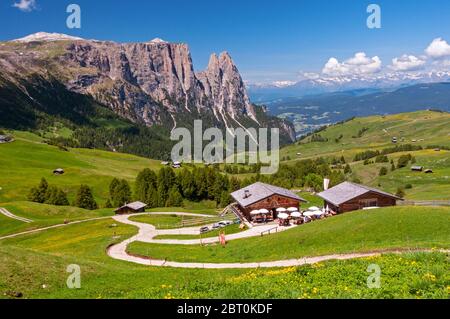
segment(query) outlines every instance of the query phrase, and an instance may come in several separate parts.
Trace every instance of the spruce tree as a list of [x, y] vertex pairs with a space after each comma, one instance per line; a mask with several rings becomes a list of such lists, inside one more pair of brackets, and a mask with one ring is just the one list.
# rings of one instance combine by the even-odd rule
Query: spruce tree
[[219, 206], [223, 208], [224, 208], [230, 204], [231, 202], [231, 198], [230, 194], [226, 191], [223, 191], [220, 198]]
[[184, 197], [190, 200], [195, 200], [197, 195], [194, 178], [192, 173], [189, 170], [185, 169], [181, 172], [180, 177], [180, 185], [182, 193]]
[[47, 204], [52, 205], [56, 205], [57, 198], [58, 192], [58, 188], [55, 186], [49, 186], [45, 194], [45, 199], [44, 203]]
[[109, 189], [110, 198], [113, 202], [116, 195], [116, 189], [120, 183], [120, 181], [116, 178], [114, 178], [110, 184]]
[[352, 170], [349, 164], [347, 164], [344, 169], [344, 173], [347, 174], [351, 174], [352, 172]]
[[145, 202], [148, 206], [148, 208], [157, 208], [159, 205], [158, 192], [156, 188], [151, 188], [149, 191]]
[[93, 197], [92, 190], [86, 185], [80, 185], [80, 187], [78, 191], [75, 199], [74, 206], [90, 210], [94, 210], [98, 208], [98, 206]]
[[48, 188], [48, 184], [45, 178], [42, 178], [38, 187], [33, 187], [30, 191], [28, 195], [28, 199], [33, 202], [42, 203], [46, 201], [47, 192]]
[[383, 176], [387, 175], [388, 171], [386, 167], [381, 167], [379, 172], [379, 176]]
[[183, 204], [183, 199], [177, 187], [175, 185], [174, 188], [173, 186], [169, 192], [168, 197], [165, 207], [181, 207]]
[[110, 200], [111, 199], [107, 199], [107, 200], [104, 206], [106, 208], [113, 208], [113, 206]]
[[400, 198], [404, 198], [405, 196], [405, 192], [403, 188], [400, 187], [397, 189], [396, 196]]
[[67, 198], [67, 195], [63, 190], [59, 189], [58, 188], [55, 200], [54, 205], [61, 206], [69, 206], [69, 202]]
[[145, 202], [148, 200], [150, 190], [157, 187], [157, 177], [155, 173], [151, 170], [147, 168], [148, 169], [145, 169], [139, 173], [136, 179], [135, 186], [135, 199], [140, 201]]
[[122, 206], [131, 201], [131, 189], [127, 181], [122, 179], [122, 181], [121, 179], [115, 188], [114, 195], [112, 199], [113, 203], [116, 207], [118, 207]]
[[40, 193], [38, 188], [36, 187], [32, 187], [30, 190], [30, 191], [27, 198], [28, 198], [28, 200], [32, 202], [36, 202], [39, 203], [40, 201]]

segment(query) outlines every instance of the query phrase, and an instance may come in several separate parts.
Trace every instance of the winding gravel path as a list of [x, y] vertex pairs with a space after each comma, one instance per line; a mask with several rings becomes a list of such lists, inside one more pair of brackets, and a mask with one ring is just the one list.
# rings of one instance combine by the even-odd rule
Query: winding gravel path
[[[113, 218], [118, 222], [135, 226], [139, 229], [138, 234], [118, 244], [112, 246], [108, 248], [107, 252], [109, 256], [115, 259], [149, 266], [181, 268], [212, 269], [233, 269], [256, 268], [266, 268], [289, 267], [298, 266], [317, 263], [330, 260], [345, 260], [377, 256], [379, 256], [383, 253], [377, 252], [340, 254], [312, 257], [308, 257], [297, 259], [284, 260], [265, 262], [243, 263], [193, 263], [177, 262], [147, 258], [128, 254], [127, 247], [132, 242], [139, 241], [148, 243], [186, 245], [193, 245], [209, 243], [215, 243], [220, 240], [214, 237], [210, 238], [190, 240], [177, 240], [175, 239], [161, 240], [152, 239], [158, 235], [171, 234], [199, 234], [198, 228], [190, 228], [170, 230], [158, 230], [152, 225], [128, 220], [131, 215], [113, 216]], [[243, 232], [226, 236], [227, 241], [236, 239], [260, 236], [261, 232], [275, 226], [268, 225], [266, 226], [256, 227]], [[405, 251], [395, 250], [384, 252], [396, 254], [405, 253]], [[290, 228], [280, 227], [279, 231], [283, 231]], [[172, 214], [185, 215], [188, 213], [169, 213]], [[450, 250], [441, 250], [447, 254]], [[422, 250], [429, 253], [432, 250]]]
[[27, 223], [31, 223], [34, 222], [30, 219], [29, 219], [22, 217], [17, 216], [13, 214], [6, 209], [4, 208], [0, 208], [0, 213], [7, 217], [23, 222]]
[[[0, 240], [12, 238], [76, 224], [111, 218], [118, 222], [134, 226], [138, 228], [138, 234], [118, 244], [109, 247], [107, 251], [108, 255], [114, 259], [149, 266], [181, 268], [212, 269], [230, 269], [263, 268], [291, 267], [317, 263], [330, 260], [345, 260], [368, 257], [379, 256], [383, 253], [401, 254], [409, 251], [414, 252], [432, 252], [433, 250], [394, 250], [378, 252], [339, 254], [284, 260], [265, 262], [243, 263], [187, 263], [153, 259], [137, 256], [132, 256], [127, 253], [127, 247], [131, 242], [140, 241], [148, 243], [188, 245], [193, 245], [209, 243], [216, 243], [220, 240], [215, 237], [202, 239], [186, 240], [166, 239], [168, 240], [157, 240], [152, 238], [161, 235], [180, 235], [184, 234], [193, 235], [197, 235], [200, 233], [198, 227], [167, 230], [157, 230], [153, 225], [131, 221], [130, 222], [129, 217], [139, 215], [144, 215], [149, 213], [141, 214], [99, 217], [71, 222], [67, 224], [59, 224], [0, 237]], [[260, 236], [261, 232], [274, 227], [273, 225], [268, 225], [253, 228], [243, 232], [226, 236], [227, 241], [236, 239]], [[150, 213], [153, 215], [176, 215], [210, 217], [215, 217], [210, 215], [203, 215], [187, 213], [167, 213]], [[279, 227], [278, 231], [282, 231], [293, 228]], [[434, 250], [445, 253], [450, 253], [450, 250]]]

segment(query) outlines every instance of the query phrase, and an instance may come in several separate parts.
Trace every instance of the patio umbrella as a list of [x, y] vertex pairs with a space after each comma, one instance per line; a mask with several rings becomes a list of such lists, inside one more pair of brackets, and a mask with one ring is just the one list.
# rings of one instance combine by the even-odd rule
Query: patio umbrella
[[308, 211], [306, 212], [305, 213], [304, 211], [303, 216], [310, 217], [317, 215], [315, 214], [317, 213], [312, 211]]
[[298, 210], [298, 208], [294, 207], [289, 207], [287, 210], [287, 211], [292, 212], [297, 212]]
[[297, 211], [292, 213], [291, 212], [291, 217], [296, 218], [300, 218], [301, 217], [301, 213]]
[[320, 209], [320, 208], [313, 206], [314, 207], [310, 207], [309, 210], [310, 211], [319, 211]]
[[286, 208], [285, 208], [279, 207], [281, 208], [277, 208], [276, 211], [279, 212], [286, 212], [287, 211]]
[[278, 216], [279, 219], [288, 219], [289, 217], [289, 215], [285, 213], [280, 213]]
[[256, 215], [260, 214], [260, 211], [258, 210], [254, 210], [250, 212], [250, 215]]
[[270, 212], [266, 209], [260, 209], [258, 212], [261, 214], [269, 214]]

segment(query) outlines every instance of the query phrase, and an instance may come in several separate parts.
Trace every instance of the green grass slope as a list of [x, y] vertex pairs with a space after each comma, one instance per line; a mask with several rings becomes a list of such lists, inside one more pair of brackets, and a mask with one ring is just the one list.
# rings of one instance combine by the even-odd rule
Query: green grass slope
[[10, 202], [5, 204], [0, 203], [0, 207], [6, 208], [9, 211], [17, 216], [26, 218], [33, 221], [30, 223], [25, 223], [5, 216], [0, 213], [0, 236], [4, 236], [17, 233], [59, 224], [62, 224], [67, 221], [70, 222], [94, 218], [110, 216], [114, 214], [112, 209], [102, 209], [91, 211], [75, 207], [55, 206], [30, 202]]
[[[126, 239], [136, 233], [136, 228], [121, 224], [111, 228], [112, 220], [104, 220], [75, 225], [7, 240], [0, 241], [0, 298], [11, 298], [18, 292], [25, 298], [223, 298], [422, 298], [446, 298], [448, 294], [449, 279], [448, 268], [448, 256], [439, 253], [425, 254], [420, 253], [397, 255], [388, 255], [380, 257], [346, 261], [331, 261], [311, 266], [281, 269], [239, 270], [212, 270], [159, 268], [142, 266], [115, 260], [106, 255], [107, 245]], [[366, 284], [368, 275], [367, 267], [374, 263], [381, 267], [383, 275], [380, 289], [369, 289]], [[66, 280], [70, 274], [66, 272], [67, 266], [75, 263], [81, 267], [81, 289], [69, 289], [66, 285]], [[270, 242], [274, 237], [267, 238]]]
[[[376, 187], [382, 188], [384, 190], [395, 194], [398, 187], [405, 187], [408, 183], [413, 187], [409, 189], [405, 189], [405, 199], [410, 200], [450, 200], [450, 151], [443, 151], [437, 152], [433, 150], [421, 150], [421, 151], [398, 153], [388, 155], [389, 159], [393, 159], [396, 164], [399, 157], [405, 154], [410, 154], [416, 158], [416, 165], [422, 166], [426, 169], [432, 169], [434, 174], [426, 174], [422, 172], [415, 172], [411, 171], [411, 164], [404, 168], [398, 169], [392, 172], [390, 163], [376, 163], [364, 166], [362, 162], [350, 164], [353, 172], [352, 176], [358, 178], [362, 183]], [[382, 166], [388, 168], [388, 175], [379, 177], [379, 173]]]
[[[145, 168], [159, 169], [161, 162], [131, 155], [88, 149], [71, 149], [67, 152], [46, 144], [43, 144], [38, 136], [29, 133], [15, 132], [16, 142], [0, 145], [0, 202], [22, 201], [26, 199], [30, 188], [37, 185], [42, 177], [46, 178], [49, 183], [60, 187], [68, 193], [70, 202], [74, 197], [79, 184], [86, 184], [93, 188], [95, 198], [103, 205], [108, 196], [109, 184], [113, 177], [123, 178], [133, 182], [139, 171]], [[66, 172], [61, 176], [54, 176], [52, 172], [57, 168], [63, 168]]]
[[244, 262], [278, 260], [339, 253], [358, 252], [364, 252], [375, 250], [410, 248], [449, 248], [450, 242], [450, 208], [402, 207], [393, 207], [372, 211], [361, 211], [349, 213], [304, 225], [272, 236], [252, 238], [232, 241], [224, 249], [220, 245], [204, 246], [192, 246], [152, 244], [137, 242], [132, 243], [128, 248], [131, 253], [143, 255], [149, 254], [153, 258], [174, 261], [197, 262]]
[[[392, 147], [392, 137], [397, 137], [400, 144], [415, 144], [425, 146], [438, 144], [436, 145], [450, 146], [450, 113], [444, 113], [429, 111], [420, 111], [414, 112], [383, 116], [374, 116], [362, 118], [356, 118], [345, 123], [331, 126], [318, 134], [327, 139], [327, 142], [314, 142], [310, 143], [310, 136], [297, 143], [286, 147], [281, 150], [281, 157], [290, 157], [292, 161], [301, 158], [324, 156], [339, 156], [344, 155], [348, 160], [352, 160], [355, 154], [362, 151]], [[358, 133], [364, 128], [369, 129], [362, 136], [358, 137]], [[338, 142], [334, 141], [342, 135], [342, 137]], [[302, 153], [300, 158], [296, 153]], [[400, 142], [403, 137], [404, 141]]]

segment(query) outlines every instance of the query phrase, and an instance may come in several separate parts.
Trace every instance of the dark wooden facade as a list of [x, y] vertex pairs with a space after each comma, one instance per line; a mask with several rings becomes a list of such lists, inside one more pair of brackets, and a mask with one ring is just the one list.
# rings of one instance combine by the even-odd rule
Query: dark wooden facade
[[276, 194], [273, 195], [268, 197], [250, 205], [243, 207], [239, 205], [238, 207], [248, 220], [252, 220], [251, 219], [250, 211], [251, 212], [255, 210], [266, 209], [272, 212], [275, 219], [276, 217], [276, 209], [281, 207], [286, 208], [293, 207], [300, 208], [301, 201], [297, 199], [292, 198]]
[[374, 192], [370, 192], [354, 198], [348, 201], [337, 206], [329, 202], [325, 201], [325, 208], [328, 204], [329, 209], [337, 213], [343, 213], [351, 211], [359, 210], [363, 209], [367, 207], [385, 207], [396, 206], [397, 198], [389, 196]]
[[145, 212], [145, 207], [138, 209], [137, 210], [127, 206], [123, 206], [125, 207], [121, 207], [116, 210], [115, 213], [119, 215], [132, 214], [137, 213], [141, 213]]

